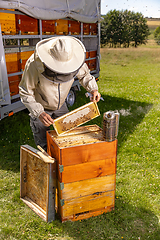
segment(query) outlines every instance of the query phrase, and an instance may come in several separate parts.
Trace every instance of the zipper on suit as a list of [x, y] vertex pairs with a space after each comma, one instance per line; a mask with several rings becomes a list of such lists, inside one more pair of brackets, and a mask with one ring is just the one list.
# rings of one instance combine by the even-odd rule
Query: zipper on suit
[[57, 111], [59, 109], [60, 103], [60, 82], [58, 85], [58, 91], [59, 99]]

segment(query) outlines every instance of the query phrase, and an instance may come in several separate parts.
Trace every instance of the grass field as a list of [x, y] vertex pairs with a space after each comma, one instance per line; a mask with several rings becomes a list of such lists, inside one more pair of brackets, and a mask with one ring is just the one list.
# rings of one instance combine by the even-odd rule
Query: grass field
[[[102, 126], [102, 119], [103, 113], [109, 110], [118, 110], [120, 113], [120, 120], [118, 140], [117, 169], [115, 210], [106, 214], [77, 222], [66, 222], [62, 224], [59, 220], [57, 216], [55, 221], [51, 223], [45, 223], [20, 200], [20, 171], [19, 154], [20, 146], [24, 144], [28, 144], [35, 147], [32, 134], [30, 129], [28, 112], [25, 110], [0, 121], [0, 216], [0, 239], [5, 240], [31, 239], [36, 240], [46, 239], [51, 240], [82, 240], [111, 240], [131, 240], [159, 240], [160, 238], [160, 129], [160, 47], [156, 45], [154, 46], [148, 44], [147, 46], [125, 49], [101, 49], [101, 66], [100, 79], [98, 83], [100, 91], [105, 101], [99, 101], [98, 106], [102, 115], [88, 123]], [[70, 110], [81, 106], [89, 101], [84, 95], [86, 91], [83, 90], [77, 94], [77, 102]]]
[[[151, 33], [149, 37], [149, 41], [150, 40], [154, 39], [154, 35], [153, 34], [156, 28], [160, 26], [160, 19], [148, 19], [147, 21], [148, 27], [149, 25], [150, 33]], [[153, 41], [152, 42], [153, 44]]]

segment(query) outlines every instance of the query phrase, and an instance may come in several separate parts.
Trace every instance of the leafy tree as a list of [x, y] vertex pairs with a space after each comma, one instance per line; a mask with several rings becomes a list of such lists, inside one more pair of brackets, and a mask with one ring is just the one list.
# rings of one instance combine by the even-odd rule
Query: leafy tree
[[132, 39], [131, 35], [132, 29], [132, 12], [130, 11], [125, 10], [123, 13], [123, 46], [125, 47], [129, 47], [130, 43]]
[[106, 44], [110, 44], [110, 46], [120, 46], [123, 44], [124, 47], [128, 47], [132, 44], [136, 47], [140, 44], [145, 44], [147, 38], [149, 34], [149, 30], [146, 19], [145, 19], [141, 13], [135, 13], [127, 10], [123, 11], [120, 11], [114, 10], [109, 12], [105, 15], [101, 25], [101, 42], [102, 46]]
[[121, 45], [122, 33], [122, 16], [120, 11], [112, 10], [114, 11], [110, 11], [105, 17], [104, 15], [104, 19], [101, 24], [101, 44], [104, 45], [110, 43], [110, 44], [112, 47], [117, 45], [119, 42]]
[[154, 32], [154, 38], [159, 46], [160, 44], [160, 25], [159, 28], [158, 26]]
[[132, 12], [132, 25], [131, 30], [132, 28], [131, 33], [132, 41], [134, 42], [134, 46], [136, 47], [141, 44], [146, 44], [147, 38], [148, 37], [150, 33], [149, 32], [149, 28], [147, 24], [147, 20], [145, 19], [141, 13], [136, 13]]
[[105, 16], [103, 21], [101, 23], [101, 46], [102, 48], [104, 44], [105, 46], [108, 42], [109, 44], [108, 34], [107, 36], [106, 31], [107, 19], [104, 19], [107, 17]]

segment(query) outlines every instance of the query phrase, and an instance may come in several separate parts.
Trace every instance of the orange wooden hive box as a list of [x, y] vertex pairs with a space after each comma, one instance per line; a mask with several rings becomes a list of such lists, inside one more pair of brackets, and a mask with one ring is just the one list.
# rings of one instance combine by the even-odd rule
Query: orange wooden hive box
[[38, 20], [29, 16], [25, 15], [22, 15], [16, 14], [16, 30], [17, 34], [26, 35], [37, 35], [39, 30], [38, 27]]
[[[2, 35], [15, 35], [16, 33], [16, 25], [15, 14], [6, 13], [2, 13], [1, 11], [0, 16], [0, 23], [1, 27]], [[9, 9], [7, 10], [14, 11], [13, 9]]]
[[47, 143], [48, 153], [57, 160], [57, 210], [62, 222], [69, 220], [74, 221], [83, 219], [102, 214], [102, 213], [110, 211], [114, 208], [115, 202], [116, 171], [117, 147], [117, 140], [110, 142], [103, 141], [102, 129], [96, 125], [91, 125], [89, 126], [85, 126], [79, 127], [71, 131], [66, 135], [58, 136], [54, 130], [47, 132]]
[[73, 20], [69, 20], [68, 23], [69, 24], [68, 27], [69, 33], [72, 35], [80, 35], [81, 31], [81, 23]]
[[[7, 68], [7, 72], [8, 74], [13, 73], [19, 72], [19, 62], [18, 53], [6, 53], [5, 56], [6, 64]], [[13, 96], [17, 95], [19, 92], [18, 86], [20, 82], [21, 77], [20, 75], [17, 75], [13, 76], [8, 76], [8, 80], [10, 89], [10, 95]]]
[[44, 35], [54, 35], [55, 33], [55, 22], [57, 21], [53, 20], [42, 20], [42, 31]]
[[33, 50], [29, 50], [31, 51], [18, 52], [17, 55], [18, 53], [19, 65], [19, 71], [24, 70], [25, 66], [25, 65], [27, 61], [34, 52]]

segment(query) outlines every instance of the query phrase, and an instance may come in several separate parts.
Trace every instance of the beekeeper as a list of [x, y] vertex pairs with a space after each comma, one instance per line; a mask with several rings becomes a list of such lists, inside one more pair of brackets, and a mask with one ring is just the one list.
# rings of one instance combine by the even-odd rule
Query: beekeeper
[[78, 78], [80, 83], [86, 90], [92, 94], [92, 98], [91, 101], [100, 101], [100, 94], [98, 91], [98, 87], [94, 77], [90, 73], [87, 65], [85, 62], [85, 55], [86, 51], [82, 42], [76, 38], [69, 36], [62, 36], [60, 37], [54, 37], [47, 39], [45, 39], [37, 43], [35, 51], [31, 56], [26, 63], [22, 79], [19, 85], [19, 92], [22, 103], [26, 106], [30, 113], [30, 124], [36, 145], [39, 145], [46, 150], [47, 149], [46, 136], [46, 131], [48, 131], [51, 124], [53, 124], [55, 118], [59, 117], [68, 112], [68, 109], [65, 100], [74, 81], [74, 77]]

